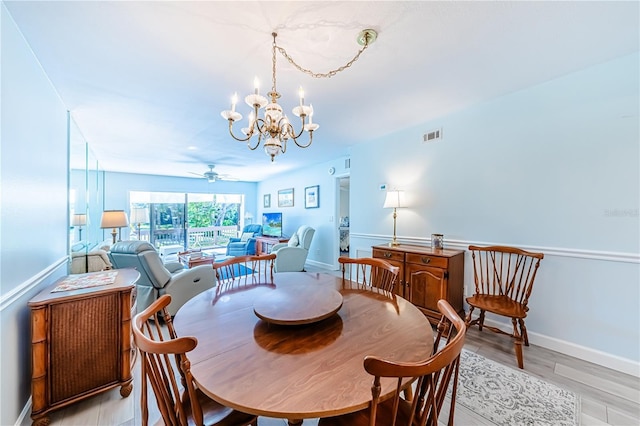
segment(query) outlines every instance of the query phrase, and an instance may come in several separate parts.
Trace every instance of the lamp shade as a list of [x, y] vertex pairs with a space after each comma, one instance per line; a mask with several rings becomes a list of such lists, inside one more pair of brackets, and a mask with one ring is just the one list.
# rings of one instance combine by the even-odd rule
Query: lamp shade
[[390, 190], [386, 192], [386, 197], [384, 203], [383, 208], [398, 208], [405, 207], [404, 198], [404, 191], [398, 190]]
[[149, 218], [149, 212], [148, 208], [143, 207], [139, 207], [137, 208], [132, 208], [130, 214], [130, 219], [132, 223], [144, 223], [148, 222]]
[[72, 217], [71, 225], [74, 226], [82, 226], [86, 225], [87, 221], [87, 215], [85, 214], [74, 214]]
[[101, 224], [100, 228], [118, 228], [128, 226], [129, 223], [126, 212], [122, 210], [105, 210], [102, 215]]

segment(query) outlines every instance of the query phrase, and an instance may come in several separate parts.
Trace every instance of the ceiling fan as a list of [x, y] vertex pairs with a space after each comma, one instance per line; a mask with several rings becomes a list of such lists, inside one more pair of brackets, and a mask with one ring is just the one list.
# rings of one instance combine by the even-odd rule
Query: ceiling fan
[[234, 180], [226, 175], [222, 175], [214, 171], [215, 165], [210, 164], [210, 165], [206, 166], [209, 167], [209, 170], [203, 173], [200, 173], [188, 172], [195, 175], [201, 177], [205, 178], [210, 183], [212, 183], [218, 180]]

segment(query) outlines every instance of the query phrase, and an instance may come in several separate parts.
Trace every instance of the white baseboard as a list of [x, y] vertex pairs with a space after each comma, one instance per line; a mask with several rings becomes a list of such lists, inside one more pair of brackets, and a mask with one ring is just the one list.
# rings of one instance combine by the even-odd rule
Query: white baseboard
[[[14, 425], [15, 426], [19, 426], [23, 425], [25, 420], [29, 415], [29, 414], [32, 410], [32, 399], [30, 396], [26, 404], [20, 414]], [[27, 422], [27, 424], [29, 423], [31, 422]]]
[[[640, 363], [601, 351], [537, 333], [528, 330], [529, 342], [535, 345], [567, 355], [608, 368], [640, 378]], [[484, 324], [499, 328], [509, 334], [513, 331], [511, 325], [486, 318]]]
[[331, 270], [336, 270], [336, 269], [333, 264], [329, 264], [322, 262], [311, 260], [308, 259], [306, 263], [313, 266], [324, 269]]

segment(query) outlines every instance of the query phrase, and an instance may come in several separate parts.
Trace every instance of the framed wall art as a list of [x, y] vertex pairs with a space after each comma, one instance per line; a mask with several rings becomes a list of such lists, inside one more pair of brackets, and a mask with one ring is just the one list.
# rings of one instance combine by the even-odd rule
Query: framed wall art
[[306, 187], [305, 190], [305, 208], [319, 208], [319, 185], [314, 186]]
[[266, 208], [270, 208], [271, 202], [271, 198], [270, 194], [265, 194], [263, 197], [263, 207]]
[[278, 191], [278, 207], [293, 207], [294, 205], [294, 190], [293, 188], [289, 188], [287, 189], [283, 189]]

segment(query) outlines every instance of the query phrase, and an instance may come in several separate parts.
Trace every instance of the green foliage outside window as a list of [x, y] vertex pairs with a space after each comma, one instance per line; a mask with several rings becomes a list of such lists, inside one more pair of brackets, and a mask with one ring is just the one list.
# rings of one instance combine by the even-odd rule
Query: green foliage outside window
[[239, 220], [239, 204], [235, 203], [223, 203], [201, 202], [190, 202], [187, 204], [188, 216], [188, 224], [189, 228], [197, 228], [215, 226], [228, 226], [237, 225]]

